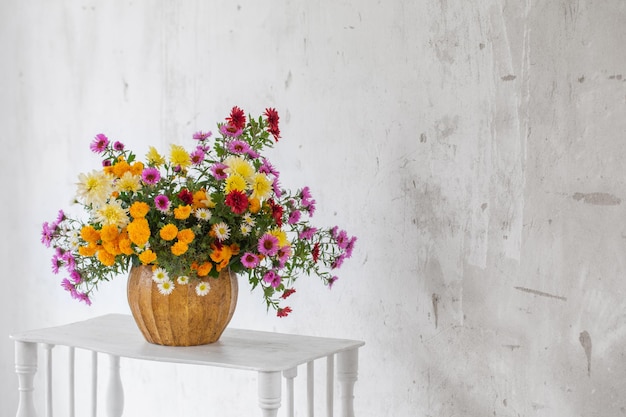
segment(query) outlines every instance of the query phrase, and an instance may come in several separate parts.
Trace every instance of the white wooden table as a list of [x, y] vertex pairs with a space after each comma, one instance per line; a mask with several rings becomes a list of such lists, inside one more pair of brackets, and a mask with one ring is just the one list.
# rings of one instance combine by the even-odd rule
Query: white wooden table
[[236, 329], [226, 329], [219, 341], [212, 344], [190, 347], [169, 347], [150, 344], [143, 338], [131, 316], [127, 315], [114, 314], [61, 326], [29, 331], [12, 335], [15, 345], [15, 367], [18, 378], [19, 400], [17, 417], [36, 417], [33, 380], [37, 369], [38, 345], [42, 346], [45, 353], [46, 377], [45, 416], [52, 416], [51, 375], [51, 349], [57, 345], [68, 346], [70, 354], [70, 417], [74, 417], [74, 348], [92, 351], [92, 416], [96, 417], [97, 381], [97, 364], [98, 352], [109, 356], [111, 367], [106, 400], [106, 410], [109, 417], [122, 417], [124, 398], [119, 369], [120, 357], [156, 361], [211, 366], [256, 371], [258, 375], [258, 400], [263, 416], [276, 416], [281, 404], [282, 376], [286, 379], [287, 403], [287, 416], [294, 416], [293, 382], [299, 365], [307, 364], [307, 395], [308, 415], [313, 417], [313, 386], [314, 360], [326, 358], [327, 369], [326, 408], [329, 417], [333, 415], [333, 406], [334, 357], [338, 357], [336, 377], [341, 389], [340, 404], [343, 417], [353, 417], [353, 393], [358, 371], [358, 349], [365, 344], [361, 341], [304, 336]]

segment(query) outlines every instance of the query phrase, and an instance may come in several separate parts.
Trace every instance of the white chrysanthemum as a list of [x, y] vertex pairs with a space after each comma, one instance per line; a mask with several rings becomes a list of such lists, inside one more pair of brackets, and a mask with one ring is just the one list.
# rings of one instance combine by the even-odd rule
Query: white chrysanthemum
[[120, 201], [115, 198], [97, 209], [94, 216], [95, 220], [103, 225], [115, 225], [120, 228], [122, 228], [128, 225], [130, 221], [128, 214], [128, 210], [123, 208]]
[[241, 235], [242, 234], [243, 236], [247, 236], [250, 234], [251, 230], [251, 228], [248, 224], [244, 223], [240, 226]]
[[98, 207], [105, 204], [107, 200], [111, 195], [114, 190], [113, 183], [113, 177], [101, 171], [94, 170], [87, 174], [83, 173], [79, 174], [79, 181], [77, 185], [77, 198], [81, 203]]
[[116, 183], [116, 190], [120, 192], [135, 192], [139, 191], [142, 187], [141, 182], [141, 177], [138, 175], [133, 175], [130, 171], [126, 171], [122, 176]]
[[181, 285], [185, 285], [189, 283], [189, 277], [187, 276], [179, 276], [177, 279], [177, 283]]
[[81, 241], [80, 234], [77, 230], [73, 230], [69, 232], [68, 236], [69, 240], [69, 244], [72, 250], [77, 251], [80, 245], [81, 245]]
[[175, 288], [174, 283], [170, 280], [169, 279], [157, 284], [157, 287], [160, 293], [164, 295], [168, 295], [173, 292], [174, 288]]
[[169, 280], [169, 275], [165, 269], [161, 268], [155, 268], [153, 272], [152, 278], [155, 283], [159, 284]]
[[229, 226], [225, 223], [221, 222], [214, 225], [213, 226], [213, 231], [218, 239], [218, 240], [223, 241], [229, 238], [230, 236], [230, 230]]
[[197, 295], [200, 296], [204, 296], [208, 294], [211, 288], [208, 282], [203, 281], [199, 283], [198, 283], [195, 289]]
[[212, 215], [211, 213], [208, 209], [200, 208], [195, 211], [194, 216], [198, 219], [202, 221], [209, 221]]
[[245, 223], [250, 226], [254, 226], [255, 225], [255, 221], [252, 217], [250, 213], [247, 213], [243, 215], [242, 218]]

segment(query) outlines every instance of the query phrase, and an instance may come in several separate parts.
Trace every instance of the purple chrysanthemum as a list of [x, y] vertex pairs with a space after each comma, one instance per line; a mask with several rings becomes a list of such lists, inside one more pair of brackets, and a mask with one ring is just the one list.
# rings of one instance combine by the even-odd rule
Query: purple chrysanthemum
[[229, 124], [225, 124], [221, 126], [220, 127], [220, 133], [225, 136], [234, 137], [234, 138], [239, 137], [243, 133], [243, 129], [242, 128], [238, 128], [238, 129], [233, 126]]
[[256, 151], [254, 149], [250, 148], [247, 152], [247, 154], [251, 159], [255, 159], [259, 158], [260, 154]]
[[52, 241], [53, 235], [53, 230], [50, 226], [48, 222], [44, 222], [42, 226], [41, 237], [41, 241], [46, 247], [50, 247]]
[[243, 154], [247, 153], [250, 148], [249, 144], [244, 141], [238, 140], [232, 140], [234, 141], [230, 141], [227, 145], [227, 148], [231, 153], [236, 154]]
[[193, 138], [194, 140], [203, 141], [209, 138], [212, 134], [212, 132], [211, 131], [205, 132], [199, 131], [193, 134]]
[[288, 223], [290, 224], [294, 224], [298, 222], [300, 220], [301, 216], [301, 212], [298, 210], [294, 210], [289, 214]]
[[84, 293], [76, 291], [75, 294], [75, 298], [85, 303], [90, 306], [92, 304], [90, 299], [88, 295]]
[[156, 208], [162, 212], [167, 212], [169, 209], [170, 205], [170, 201], [168, 197], [164, 195], [157, 195], [154, 200]]
[[228, 166], [222, 163], [215, 163], [211, 168], [211, 173], [215, 178], [219, 180], [223, 180], [227, 178], [227, 174], [225, 171], [228, 167]]
[[355, 244], [357, 239], [356, 236], [351, 237], [351, 238], [346, 246], [345, 250], [346, 258], [351, 258], [354, 247]]
[[278, 252], [279, 246], [278, 238], [268, 233], [266, 233], [259, 239], [258, 244], [258, 250], [261, 254], [269, 256], [274, 256]]
[[117, 151], [123, 151], [124, 149], [124, 144], [118, 141], [114, 142], [113, 148]]
[[90, 145], [90, 149], [95, 153], [103, 153], [106, 149], [109, 143], [108, 137], [103, 134], [97, 134], [94, 139]]
[[339, 248], [344, 249], [346, 248], [349, 242], [349, 239], [346, 231], [345, 230], [341, 230], [337, 236], [336, 239], [337, 244]]
[[145, 184], [150, 185], [152, 185], [157, 184], [161, 177], [160, 173], [158, 169], [153, 167], [148, 167], [143, 170], [142, 175], [142, 180]]
[[253, 253], [247, 252], [241, 257], [241, 263], [246, 267], [251, 269], [256, 267], [259, 263], [259, 257]]
[[338, 277], [336, 276], [334, 276], [328, 280], [328, 283], [329, 289], [333, 289], [332, 288], [334, 284], [338, 279]]
[[317, 228], [313, 227], [306, 227], [299, 233], [299, 237], [300, 239], [309, 240], [314, 236], [317, 231]]
[[71, 280], [74, 284], [78, 284], [82, 282], [82, 277], [78, 271], [75, 270], [71, 272], [70, 276]]
[[62, 260], [61, 260], [57, 254], [54, 254], [51, 260], [52, 266], [52, 271], [54, 274], [58, 274], [60, 268], [63, 264]]
[[281, 278], [275, 271], [271, 270], [269, 271], [263, 276], [263, 280], [269, 284], [274, 288], [276, 288], [280, 286], [281, 282]]
[[290, 246], [287, 245], [280, 248], [277, 252], [277, 256], [279, 263], [279, 268], [284, 268], [291, 254]]
[[205, 152], [201, 149], [197, 148], [196, 150], [191, 153], [190, 154], [190, 158], [193, 165], [200, 165], [204, 160], [205, 156]]
[[67, 251], [61, 256], [61, 258], [65, 264], [66, 268], [67, 271], [71, 273], [75, 270], [76, 265], [76, 261], [74, 257], [71, 252]]
[[262, 164], [259, 168], [258, 172], [267, 174], [271, 174], [277, 177], [280, 175], [279, 171], [273, 167], [273, 166], [265, 157]]

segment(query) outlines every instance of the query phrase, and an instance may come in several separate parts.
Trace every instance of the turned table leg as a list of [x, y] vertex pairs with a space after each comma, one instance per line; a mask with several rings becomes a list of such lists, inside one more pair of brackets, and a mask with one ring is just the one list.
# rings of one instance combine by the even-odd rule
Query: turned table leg
[[262, 417], [276, 417], [281, 404], [281, 372], [258, 372], [258, 388], [259, 406], [262, 410]]
[[120, 375], [120, 357], [115, 355], [108, 355], [110, 362], [110, 371], [107, 394], [108, 394], [106, 408], [108, 417], [122, 417], [124, 406], [124, 396], [122, 383]]
[[358, 372], [358, 349], [353, 349], [337, 353], [337, 378], [341, 388], [341, 399], [342, 417], [354, 417], [353, 401], [354, 399], [354, 385], [357, 380]]
[[19, 402], [16, 417], [36, 417], [36, 412], [34, 406], [33, 395], [34, 387], [33, 382], [35, 374], [37, 370], [37, 344], [28, 342], [15, 341], [15, 371], [18, 377]]

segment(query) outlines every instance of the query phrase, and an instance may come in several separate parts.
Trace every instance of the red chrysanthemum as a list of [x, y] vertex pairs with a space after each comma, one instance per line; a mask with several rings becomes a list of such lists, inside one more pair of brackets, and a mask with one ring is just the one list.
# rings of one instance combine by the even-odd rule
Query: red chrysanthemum
[[280, 317], [287, 317], [290, 312], [292, 312], [291, 308], [287, 306], [288, 307], [282, 308], [278, 308], [277, 312], [277, 316]]
[[245, 114], [241, 108], [234, 106], [231, 111], [230, 116], [226, 118], [229, 125], [235, 127], [235, 130], [243, 129], [246, 124], [246, 118]]
[[277, 204], [271, 199], [267, 202], [270, 206], [272, 214], [272, 216], [276, 223], [278, 227], [282, 227], [283, 207]]
[[319, 258], [320, 250], [319, 244], [320, 243], [316, 242], [312, 250], [312, 257], [315, 263], [316, 262], [317, 262]]
[[238, 190], [233, 190], [229, 192], [225, 199], [225, 204], [230, 207], [234, 214], [243, 214], [247, 210], [248, 206], [248, 199], [245, 193]]
[[291, 295], [296, 292], [296, 290], [292, 288], [288, 289], [286, 289], [281, 296], [282, 299], [286, 299], [287, 298]]
[[182, 189], [177, 195], [180, 200], [184, 203], [188, 205], [193, 203], [193, 194], [187, 189]]
[[266, 121], [268, 124], [268, 132], [274, 136], [276, 142], [280, 137], [280, 131], [278, 126], [279, 120], [279, 116], [277, 111], [273, 108], [266, 108], [264, 114], [266, 117]]

